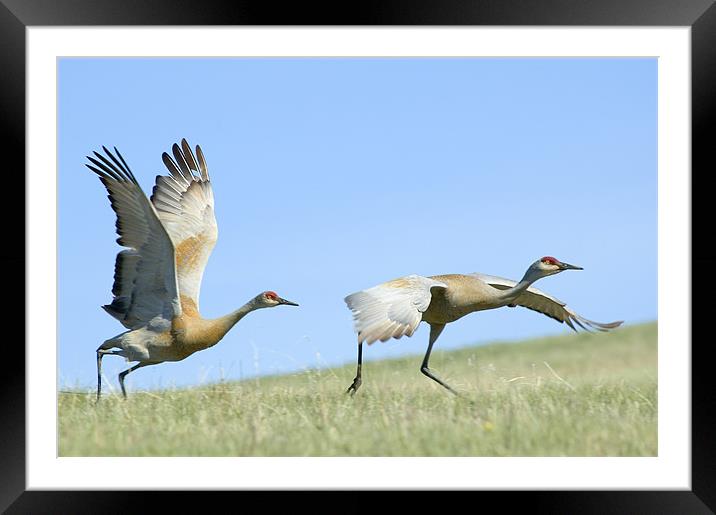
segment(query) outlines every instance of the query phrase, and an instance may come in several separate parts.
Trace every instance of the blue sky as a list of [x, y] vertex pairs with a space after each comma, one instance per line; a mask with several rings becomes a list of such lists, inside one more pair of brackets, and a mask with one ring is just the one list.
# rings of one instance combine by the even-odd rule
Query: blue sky
[[[302, 306], [257, 311], [244, 319], [217, 345], [180, 362], [148, 367], [127, 377], [130, 389], [194, 385], [355, 362], [356, 348], [351, 316], [342, 299], [348, 294], [403, 275], [482, 272], [518, 280], [532, 261], [547, 254], [584, 267], [584, 271], [563, 273], [535, 284], [589, 319], [606, 322], [618, 319], [636, 323], [657, 319], [657, 59], [477, 58], [290, 58], [111, 59], [61, 58], [58, 96], [59, 378], [60, 387], [96, 387], [95, 348], [125, 329], [99, 307], [111, 300], [114, 259], [120, 248], [115, 242], [114, 215], [101, 183], [83, 165], [86, 155], [104, 145], [118, 147], [148, 195], [158, 174], [165, 174], [160, 155], [183, 137], [204, 150], [214, 189], [220, 237], [205, 271], [200, 308], [205, 317], [223, 316], [263, 290], [273, 290]], [[472, 314], [448, 326], [435, 347], [440, 349], [569, 332], [567, 327], [527, 309], [501, 309]], [[366, 347], [365, 360], [424, 353], [429, 330], [424, 323], [415, 336]], [[106, 357], [103, 372], [117, 389], [116, 374], [129, 365], [120, 358]]]

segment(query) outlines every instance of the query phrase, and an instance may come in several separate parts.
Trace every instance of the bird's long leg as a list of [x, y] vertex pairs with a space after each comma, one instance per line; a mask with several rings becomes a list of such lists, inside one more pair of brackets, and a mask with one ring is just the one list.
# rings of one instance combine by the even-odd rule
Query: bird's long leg
[[101, 393], [101, 377], [102, 357], [107, 354], [113, 355], [117, 355], [119, 354], [115, 351], [98, 348], [97, 351], [97, 378], [98, 382], [97, 387], [97, 394], [96, 401], [99, 402]]
[[119, 381], [121, 388], [123, 396], [126, 400], [127, 396], [124, 384], [124, 379], [126, 375], [135, 370], [139, 368], [153, 364], [155, 364], [151, 362], [141, 362], [124, 371], [119, 374]]
[[423, 361], [421, 367], [421, 372], [428, 377], [432, 379], [448, 390], [453, 394], [458, 395], [458, 392], [456, 391], [441, 379], [434, 374], [432, 372], [429, 368], [429, 360], [433, 345], [441, 333], [445, 326], [444, 324], [430, 324], [431, 329], [430, 331], [429, 344]]
[[97, 352], [97, 392], [96, 401], [99, 402], [101, 393], [101, 371], [102, 359], [103, 355], [108, 352], [102, 349], [98, 349]]
[[354, 395], [360, 386], [362, 382], [361, 376], [362, 360], [362, 342], [359, 342], [358, 347], [357, 373], [355, 378], [354, 378], [353, 382], [347, 390], [346, 393], [351, 393], [349, 394]]

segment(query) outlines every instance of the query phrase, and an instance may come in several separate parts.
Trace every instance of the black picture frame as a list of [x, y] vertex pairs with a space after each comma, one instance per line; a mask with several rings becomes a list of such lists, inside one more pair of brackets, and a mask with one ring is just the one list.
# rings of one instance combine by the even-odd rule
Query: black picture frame
[[[9, 333], [10, 327], [24, 327], [24, 302], [18, 302], [27, 273], [24, 248], [25, 226], [18, 223], [25, 196], [18, 195], [19, 182], [17, 170], [25, 170], [25, 29], [32, 26], [145, 25], [463, 25], [636, 26], [683, 26], [691, 28], [692, 118], [692, 277], [706, 278], [716, 262], [716, 251], [711, 249], [706, 238], [714, 217], [704, 206], [710, 193], [705, 180], [714, 169], [711, 134], [716, 113], [716, 7], [713, 0], [451, 0], [419, 1], [378, 0], [348, 3], [296, 3], [278, 7], [271, 2], [207, 0], [157, 0], [127, 3], [119, 0], [0, 0], [0, 95], [2, 143], [4, 185], [13, 181], [14, 207], [7, 198], [2, 203], [6, 250], [0, 257], [6, 284], [18, 287], [1, 296], [4, 331], [0, 446], [0, 508], [8, 513], [120, 513], [145, 511], [148, 500], [161, 502], [164, 509], [178, 507], [181, 512], [218, 506], [220, 501], [240, 500], [237, 510], [259, 496], [272, 507], [287, 496], [279, 492], [176, 492], [68, 491], [27, 491], [25, 478], [25, 351]], [[716, 409], [716, 390], [709, 380], [713, 366], [706, 356], [711, 342], [697, 331], [708, 318], [709, 303], [702, 288], [692, 288], [692, 342], [674, 342], [685, 347], [692, 343], [692, 489], [688, 491], [643, 490], [639, 491], [553, 491], [451, 492], [469, 503], [495, 501], [506, 511], [525, 505], [535, 513], [712, 513], [716, 511], [716, 443], [713, 414]], [[353, 512], [373, 510], [376, 505], [369, 499], [375, 492], [362, 492], [360, 503], [355, 501], [356, 492], [348, 493], [353, 502], [333, 498], [340, 492], [321, 492], [321, 502], [305, 501], [313, 510], [326, 506], [329, 511]], [[433, 492], [410, 492], [402, 497], [426, 510], [435, 498]], [[292, 492], [291, 501], [296, 507], [309, 492]]]

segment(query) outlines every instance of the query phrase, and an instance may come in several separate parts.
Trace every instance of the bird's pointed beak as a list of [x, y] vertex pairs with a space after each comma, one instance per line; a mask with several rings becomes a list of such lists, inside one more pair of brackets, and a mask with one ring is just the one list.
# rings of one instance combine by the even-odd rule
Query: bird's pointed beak
[[298, 306], [300, 305], [296, 303], [279, 297], [277, 300], [278, 300], [279, 304], [286, 305], [294, 306]]
[[583, 270], [583, 268], [575, 265], [568, 264], [568, 263], [561, 262], [560, 261], [559, 266], [561, 270]]

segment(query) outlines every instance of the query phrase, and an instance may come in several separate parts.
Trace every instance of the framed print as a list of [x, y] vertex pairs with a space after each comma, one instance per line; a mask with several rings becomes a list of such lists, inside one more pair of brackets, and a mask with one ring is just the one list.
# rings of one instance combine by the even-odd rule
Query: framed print
[[[4, 2], [2, 7], [6, 155], [25, 172], [25, 205], [7, 211], [18, 233], [17, 212], [26, 212], [26, 256], [9, 251], [2, 260], [12, 279], [25, 270], [25, 347], [8, 344], [5, 376], [2, 507], [16, 513], [46, 511], [61, 502], [68, 512], [134, 508], [121, 489], [166, 500], [175, 489], [228, 496], [262, 490], [367, 491], [460, 491], [530, 504], [539, 511], [708, 512], [714, 508], [713, 392], [706, 381], [708, 360], [695, 328], [705, 313], [690, 277], [707, 277], [715, 256], [698, 236], [710, 222], [703, 200], [713, 114], [715, 7], [703, 0], [656, 7], [639, 2], [521, 3], [382, 3], [347, 13], [309, 7], [272, 12], [256, 3], [151, 4], [118, 8], [109, 2]], [[532, 309], [573, 327], [608, 332], [559, 340], [550, 321]], [[482, 343], [546, 335], [544, 342], [464, 348], [478, 332]], [[204, 275], [203, 308], [213, 313], [239, 308], [220, 318], [198, 319], [198, 288]], [[478, 255], [485, 273], [514, 273], [512, 281], [489, 275], [465, 275]], [[220, 341], [239, 320], [240, 349]], [[401, 301], [413, 296], [376, 323], [377, 307]], [[150, 165], [168, 169], [152, 190]], [[456, 321], [468, 312], [510, 306], [530, 309], [495, 310]], [[155, 335], [164, 330], [180, 351], [152, 339]], [[153, 262], [172, 273], [142, 277]], [[560, 258], [532, 254], [547, 246]], [[130, 331], [119, 336], [114, 317]], [[289, 373], [303, 381], [282, 384]], [[478, 280], [487, 290], [463, 284]]]

